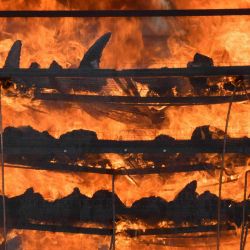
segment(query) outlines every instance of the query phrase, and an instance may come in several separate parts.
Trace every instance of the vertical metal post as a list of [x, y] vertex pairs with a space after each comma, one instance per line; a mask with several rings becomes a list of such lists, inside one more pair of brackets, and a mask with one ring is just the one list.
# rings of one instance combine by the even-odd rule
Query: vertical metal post
[[245, 230], [246, 226], [247, 228], [246, 217], [246, 211], [247, 199], [246, 195], [247, 197], [247, 191], [248, 179], [248, 175], [250, 172], [250, 170], [249, 170], [245, 172], [244, 188], [243, 205], [242, 223], [241, 237], [240, 242], [240, 250], [244, 250], [246, 238], [247, 231], [246, 229], [246, 233]]
[[115, 250], [115, 239], [116, 231], [115, 216], [116, 212], [115, 211], [115, 176], [113, 173], [112, 178], [112, 222], [113, 232], [111, 240], [110, 249], [111, 250]]
[[220, 248], [220, 239], [221, 231], [220, 233], [221, 227], [221, 205], [222, 187], [222, 183], [224, 168], [225, 162], [225, 158], [227, 139], [228, 130], [230, 115], [234, 97], [236, 92], [236, 87], [235, 87], [229, 103], [227, 114], [225, 127], [225, 131], [223, 143], [222, 160], [220, 172], [219, 177], [219, 186], [217, 212], [217, 234], [216, 249], [219, 250]]
[[6, 213], [6, 209], [5, 190], [5, 173], [4, 169], [3, 144], [3, 130], [2, 111], [2, 83], [0, 86], [0, 142], [1, 166], [1, 175], [2, 186], [1, 184], [2, 190], [2, 207], [3, 211], [2, 215], [3, 221], [3, 235], [4, 243], [3, 241], [4, 249], [7, 250], [6, 241], [7, 243], [7, 232]]

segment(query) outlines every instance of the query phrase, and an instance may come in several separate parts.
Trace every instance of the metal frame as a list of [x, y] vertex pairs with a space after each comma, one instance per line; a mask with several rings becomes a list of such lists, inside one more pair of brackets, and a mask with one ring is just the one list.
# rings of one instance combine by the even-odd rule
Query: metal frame
[[201, 77], [224, 76], [250, 76], [250, 65], [245, 66], [221, 66], [211, 67], [177, 68], [167, 68], [145, 69], [126, 69], [122, 70], [108, 69], [62, 69], [58, 70], [48, 69], [30, 69], [26, 68], [18, 69], [14, 69], [0, 68], [0, 79], [5, 80], [9, 78], [18, 77], [28, 79], [26, 78], [32, 77], [36, 79], [36, 81], [38, 77], [49, 77], [68, 78], [66, 77], [75, 78], [119, 78], [125, 77], [140, 78], [153, 78], [176, 77]]
[[[108, 77], [112, 78], [117, 77], [155, 77], [182, 76], [191, 77], [200, 76], [204, 77], [211, 76], [218, 76], [227, 75], [231, 76], [238, 75], [250, 76], [250, 66], [240, 66], [236, 67], [222, 67], [200, 68], [188, 68], [141, 70], [126, 70], [122, 71], [108, 70], [98, 70], [88, 71], [67, 69], [54, 72], [46, 69], [40, 70], [20, 69], [16, 70], [0, 69], [0, 78], [25, 77], [39, 77], [37, 76], [49, 77]], [[250, 9], [212, 9], [198, 10], [126, 10], [86, 11], [0, 11], [0, 18], [6, 17], [10, 18], [17, 17], [49, 17], [53, 18], [60, 17], [128, 17], [157, 17], [162, 16], [166, 17], [189, 16], [203, 16], [250, 15]], [[216, 231], [217, 225], [212, 226], [208, 226], [192, 228], [187, 231], [184, 231], [188, 228], [160, 229], [149, 229], [145, 231], [141, 231], [141, 235], [151, 235], [171, 233], [175, 232], [179, 233], [183, 233], [211, 231]], [[51, 231], [69, 232], [76, 233], [84, 233], [84, 229], [76, 229], [68, 228], [64, 229], [49, 225], [22, 225], [14, 227], [16, 228]], [[113, 229], [104, 232], [105, 229], [97, 229], [93, 231], [89, 228], [85, 232], [99, 233], [102, 235], [109, 235], [113, 234], [113, 239], [115, 242], [115, 207], [113, 203]], [[115, 176], [112, 174], [112, 201], [114, 201]], [[132, 235], [136, 236], [140, 235], [137, 230], [128, 230]], [[245, 211], [243, 208], [243, 216], [245, 216]], [[113, 243], [113, 249], [115, 249], [115, 243]], [[245, 192], [244, 194], [244, 202], [245, 200]]]
[[[31, 224], [19, 224], [10, 226], [10, 228], [16, 229], [31, 230], [43, 231], [56, 232], [61, 232], [79, 234], [101, 235], [105, 236], [112, 236], [113, 232], [113, 229], [105, 228], [91, 228], [77, 227], [57, 225], [35, 224], [29, 223]], [[180, 227], [170, 228], [155, 228], [142, 230], [140, 229], [128, 229], [123, 232], [130, 237], [144, 236], [163, 235], [170, 235], [190, 233], [209, 232], [216, 232], [216, 225], [207, 225], [203, 226]], [[223, 229], [227, 231], [235, 230], [235, 227], [231, 225], [225, 225]]]
[[[61, 154], [65, 154], [65, 150], [69, 152], [76, 149], [82, 153], [91, 153], [95, 154], [102, 153], [116, 153], [120, 154], [137, 153], [160, 153], [164, 154], [175, 153], [184, 153], [188, 154], [199, 153], [221, 153], [223, 146], [223, 139], [202, 140], [198, 141], [192, 140], [170, 140], [172, 141], [164, 140], [130, 140], [126, 141], [110, 140], [99, 140], [88, 142], [81, 142], [76, 146], [72, 146], [70, 141], [62, 147], [55, 145], [45, 145], [39, 147], [39, 141], [35, 138], [30, 137], [25, 140], [33, 140], [34, 144], [26, 144], [24, 139], [16, 146], [16, 140], [9, 138], [5, 143], [4, 153], [9, 155], [29, 155], [33, 154], [42, 156], [48, 154], [48, 149], [52, 153]], [[250, 138], [233, 138], [227, 140], [227, 153], [241, 153], [245, 154], [250, 153]], [[76, 142], [72, 139], [72, 143]]]
[[[183, 97], [149, 97], [127, 96], [108, 96], [86, 95], [80, 95], [57, 93], [35, 93], [33, 100], [56, 101], [66, 102], [85, 103], [99, 103], [121, 105], [146, 106], [182, 106], [199, 105], [220, 104], [227, 103], [231, 100], [231, 96], [195, 96], [189, 97], [191, 96]], [[232, 102], [240, 102], [247, 101], [248, 97], [244, 94], [237, 94]]]
[[55, 171], [77, 173], [85, 173], [102, 174], [114, 176], [119, 176], [142, 175], [160, 174], [175, 173], [187, 172], [204, 171], [209, 171], [214, 170], [219, 168], [218, 166], [214, 166], [210, 164], [184, 165], [171, 166], [163, 167], [156, 167], [158, 166], [141, 168], [121, 169], [115, 169], [101, 168], [85, 166], [73, 165], [69, 165], [57, 163], [52, 163], [41, 165], [36, 165], [27, 167], [25, 166], [12, 164], [7, 162], [4, 167], [11, 168], [17, 168], [31, 170], [38, 170]]
[[249, 172], [250, 174], [250, 170], [249, 170], [245, 172], [244, 185], [243, 205], [242, 220], [241, 240], [240, 241], [240, 250], [244, 250], [245, 248], [246, 240], [248, 229], [248, 225], [246, 219], [246, 213], [247, 197], [246, 198], [247, 193], [248, 177]]
[[64, 17], [62, 18], [69, 17], [87, 18], [94, 17], [167, 17], [200, 16], [198, 17], [205, 16], [234, 16], [250, 15], [250, 8], [243, 8], [241, 9], [180, 9], [158, 10], [58, 10], [50, 10], [46, 11], [46, 10], [41, 11], [37, 10], [29, 10], [31, 11], [25, 10], [19, 11], [15, 10], [9, 11], [0, 11], [0, 17], [5, 17], [9, 18], [14, 17], [19, 17], [23, 18], [27, 17], [31, 18], [40, 17], [46, 17], [53, 18]]
[[113, 227], [111, 240], [110, 249], [115, 250], [116, 238], [116, 217], [115, 219], [116, 214], [115, 205], [115, 176], [113, 173], [112, 178], [112, 227]]

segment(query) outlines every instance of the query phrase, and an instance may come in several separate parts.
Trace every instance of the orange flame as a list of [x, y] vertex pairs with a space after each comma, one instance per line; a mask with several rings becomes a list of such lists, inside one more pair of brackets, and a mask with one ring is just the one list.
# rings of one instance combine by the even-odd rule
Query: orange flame
[[[83, 55], [92, 44], [94, 40], [106, 32], [112, 32], [112, 38], [104, 52], [101, 63], [101, 68], [117, 68], [186, 67], [187, 62], [192, 60], [194, 53], [198, 52], [212, 57], [216, 65], [249, 65], [250, 51], [249, 45], [250, 37], [250, 18], [246, 16], [235, 17], [195, 17], [163, 18], [111, 18], [99, 19], [62, 18], [52, 19], [46, 18], [22, 19], [16, 18], [8, 19], [2, 18], [0, 25], [0, 66], [2, 67], [9, 49], [15, 40], [23, 40], [23, 50], [21, 60], [21, 67], [28, 67], [34, 61], [39, 63], [43, 67], [48, 67], [54, 59], [65, 68], [78, 67]], [[64, 133], [74, 129], [87, 129], [96, 131], [99, 139], [151, 139], [160, 134], [167, 134], [178, 139], [189, 139], [195, 127], [208, 124], [218, 128], [224, 129], [228, 105], [181, 107], [167, 107], [164, 112], [166, 119], [160, 128], [153, 123], [145, 124], [131, 124], [113, 120], [103, 116], [95, 119], [80, 106], [57, 103], [53, 106], [38, 101], [34, 102], [20, 97], [12, 98], [3, 96], [3, 110], [4, 126], [20, 126], [29, 125], [40, 131], [46, 130], [53, 135], [57, 137]], [[111, 181], [109, 177], [90, 174], [65, 174], [54, 172], [13, 169], [6, 169], [6, 191], [8, 196], [14, 196], [22, 193], [31, 186], [49, 200], [53, 200], [71, 193], [74, 187], [78, 186], [83, 193], [91, 196], [97, 189], [111, 189]], [[121, 9], [214, 8], [250, 8], [249, 0], [221, 1], [190, 1], [182, 0], [174, 1], [166, 0], [136, 1], [94, 0], [96, 1], [64, 0], [16, 1], [6, 0], [0, 3], [0, 10], [43, 9]], [[134, 182], [124, 177], [117, 177], [116, 182], [116, 192], [123, 202], [127, 205], [142, 197], [156, 195], [171, 201], [181, 189], [194, 178], [198, 181], [198, 193], [203, 192], [208, 189], [213, 193], [217, 193], [217, 174], [195, 172], [190, 173], [134, 177]], [[23, 249], [35, 250], [40, 249], [61, 249], [63, 244], [64, 249], [108, 249], [109, 238], [105, 237], [72, 235], [56, 233], [32, 232], [17, 230], [12, 233], [23, 237]], [[173, 249], [172, 245], [187, 249], [191, 247], [198, 249], [209, 249], [215, 245], [209, 240], [197, 242], [197, 238], [191, 241], [187, 239], [180, 242], [170, 238], [165, 239], [166, 246], [160, 247], [153, 238], [153, 244], [144, 245], [142, 238], [130, 240], [122, 237], [117, 240], [118, 249], [137, 249], [141, 247], [145, 249]], [[250, 136], [249, 102], [245, 104], [233, 104], [232, 113], [230, 120], [229, 135], [239, 137]], [[229, 177], [223, 186], [223, 198], [233, 198], [238, 201], [242, 200], [242, 191], [244, 184], [244, 171], [250, 169], [249, 164], [246, 168]], [[234, 236], [223, 236], [224, 246], [220, 249], [236, 249], [239, 244], [239, 235]], [[125, 165], [124, 158], [111, 154], [112, 163], [118, 167]]]

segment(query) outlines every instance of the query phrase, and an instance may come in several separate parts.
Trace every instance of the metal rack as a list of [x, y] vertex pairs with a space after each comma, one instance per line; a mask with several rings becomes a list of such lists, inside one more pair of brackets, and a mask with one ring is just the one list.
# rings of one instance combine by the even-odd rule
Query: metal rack
[[178, 9], [172, 10], [97, 10], [63, 11], [65, 10], [57, 11], [0, 11], [0, 17], [22, 17], [26, 18], [27, 17], [31, 18], [40, 17], [48, 17], [52, 18], [61, 17], [93, 17], [158, 17], [163, 16], [167, 17], [190, 16], [199, 16], [197, 17], [206, 16], [217, 16], [246, 15], [250, 15], [250, 9], [246, 8], [240, 9], [182, 9], [176, 10]]
[[[119, 71], [106, 69], [100, 70], [65, 69], [56, 71], [47, 69], [0, 69], [0, 79], [8, 79], [20, 77], [83, 77], [93, 78], [138, 77], [153, 78], [176, 77], [196, 77], [200, 76], [204, 77], [215, 76], [250, 76], [250, 66], [234, 66], [232, 67], [188, 68], [139, 69], [123, 70]], [[207, 9], [202, 10], [121, 10], [89, 11], [0, 11], [0, 17], [16, 18], [19, 17], [25, 18], [46, 17], [54, 18], [59, 17], [76, 17], [80, 18], [101, 17], [152, 17], [163, 16], [167, 17], [190, 16], [216, 16], [239, 15], [250, 15], [250, 9]], [[67, 101], [113, 103], [123, 102], [130, 105], [144, 104], [175, 105], [212, 104], [230, 102], [229, 97], [208, 97], [201, 99], [195, 97], [179, 98], [165, 98], [155, 97], [151, 98], [133, 97], [114, 97], [92, 96], [75, 96], [74, 100], [67, 95], [53, 96], [46, 94], [41, 94], [35, 98], [46, 100], [54, 100], [63, 99]], [[120, 142], [102, 143], [94, 148], [96, 153], [97, 147], [100, 153], [107, 152], [125, 153], [130, 152], [186, 152], [186, 149], [193, 153], [198, 152], [222, 152], [222, 141], [218, 141], [216, 145], [205, 144], [201, 145], [195, 145], [188, 142], [177, 142], [174, 144], [157, 145], [155, 150], [149, 149], [149, 145], [132, 142]], [[113, 229], [85, 228], [61, 227], [49, 225], [16, 225], [14, 228], [58, 232], [64, 232], [105, 235], [113, 235], [112, 249], [115, 249], [115, 236], [116, 232], [115, 223], [115, 208], [113, 205]], [[112, 176], [112, 192], [114, 197], [115, 187], [115, 176], [119, 175], [156, 174], [170, 171], [164, 168], [158, 168], [135, 170], [112, 170], [104, 169], [96, 170], [85, 167], [81, 169], [70, 167], [70, 170], [92, 172], [103, 174], [108, 174]], [[131, 236], [169, 234], [193, 232], [205, 232], [216, 231], [217, 226], [210, 226], [183, 228], [149, 229], [144, 231], [128, 229], [127, 233]], [[236, 152], [241, 153], [249, 152], [249, 143], [240, 139], [237, 143], [227, 144], [227, 152]], [[244, 101], [248, 99], [244, 95], [235, 97], [234, 101]], [[69, 167], [57, 166], [54, 170], [68, 171]], [[193, 169], [200, 170], [207, 170], [202, 166], [198, 166]], [[44, 165], [38, 169], [49, 170]], [[233, 230], [235, 227], [228, 226], [227, 230]]]

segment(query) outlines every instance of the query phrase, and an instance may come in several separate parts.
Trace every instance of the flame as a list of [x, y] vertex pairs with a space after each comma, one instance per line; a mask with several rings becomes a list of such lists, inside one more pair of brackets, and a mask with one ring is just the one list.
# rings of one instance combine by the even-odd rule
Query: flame
[[[215, 65], [249, 65], [250, 18], [246, 16], [230, 17], [128, 18], [91, 18], [87, 19], [73, 18], [39, 19], [2, 18], [0, 25], [0, 66], [2, 67], [10, 47], [15, 40], [22, 40], [23, 44], [21, 67], [29, 67], [32, 62], [36, 62], [46, 69], [54, 59], [65, 68], [78, 67], [83, 55], [98, 37], [107, 32], [112, 32], [112, 37], [102, 56], [101, 67], [121, 69], [126, 68], [185, 67], [197, 51], [214, 59]], [[152, 122], [145, 124], [126, 123], [102, 116], [94, 117], [87, 112], [84, 106], [71, 104], [57, 103], [53, 105], [20, 97], [15, 98], [3, 95], [3, 117], [4, 127], [29, 125], [40, 131], [47, 131], [55, 137], [74, 129], [87, 129], [95, 131], [100, 139], [151, 139], [160, 134], [167, 134], [177, 139], [189, 139], [194, 129], [199, 126], [208, 124], [224, 130], [228, 104], [209, 106], [210, 105], [187, 107], [170, 107], [164, 109], [165, 120], [160, 127]], [[78, 186], [82, 193], [90, 196], [99, 189], [111, 189], [111, 177], [92, 174], [74, 174], [6, 168], [6, 194], [11, 197], [22, 193], [31, 186], [49, 200], [53, 200], [71, 193], [74, 187]], [[53, 10], [78, 9], [166, 9], [175, 8], [179, 9], [198, 8], [250, 8], [249, 0], [221, 1], [204, 0], [198, 1], [175, 0], [127, 1], [103, 0], [85, 1], [75, 0], [69, 1], [63, 0], [17, 1], [5, 0], [0, 3], [0, 10], [43, 9]], [[213, 193], [218, 193], [218, 173], [197, 172], [189, 173], [139, 176], [127, 177], [116, 177], [116, 192], [123, 202], [128, 206], [141, 197], [152, 196], [160, 196], [167, 200], [172, 200], [185, 185], [195, 178], [198, 182], [198, 194], [208, 190]], [[11, 234], [22, 236], [22, 249], [61, 249], [62, 244], [65, 249], [108, 249], [110, 238], [106, 237], [89, 236], [19, 230], [14, 230]], [[152, 244], [143, 243], [144, 238], [130, 239], [122, 236], [117, 239], [118, 249], [166, 249], [173, 249], [172, 245], [189, 249], [197, 246], [206, 249], [213, 247], [215, 240], [199, 240], [196, 245], [197, 238], [190, 240], [184, 239], [181, 243], [172, 238], [164, 239], [165, 246], [160, 246], [154, 238]], [[237, 137], [250, 136], [249, 103], [233, 104], [230, 120], [229, 135]], [[244, 183], [244, 171], [250, 169], [249, 163], [235, 173], [224, 179], [223, 190], [223, 198], [242, 200]], [[222, 235], [224, 244], [221, 249], [236, 249], [239, 244], [239, 234], [230, 237]], [[116, 168], [127, 167], [124, 157], [110, 154], [108, 157]], [[111, 94], [120, 94], [119, 90], [110, 89], [114, 84], [109, 83], [104, 90]], [[122, 230], [126, 224], [121, 223], [117, 228]], [[139, 225], [129, 225], [134, 228]]]

